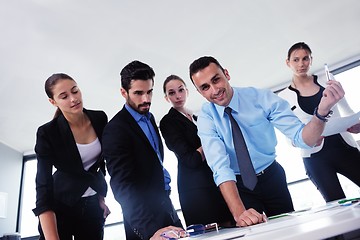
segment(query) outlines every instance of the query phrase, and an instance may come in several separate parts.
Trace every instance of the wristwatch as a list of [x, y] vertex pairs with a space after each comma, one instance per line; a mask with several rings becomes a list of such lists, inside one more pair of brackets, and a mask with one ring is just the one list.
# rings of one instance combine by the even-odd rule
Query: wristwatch
[[333, 112], [331, 109], [327, 115], [323, 116], [318, 113], [318, 108], [317, 106], [314, 110], [314, 114], [316, 117], [324, 122], [327, 122], [328, 121], [328, 117], [329, 119], [333, 113]]

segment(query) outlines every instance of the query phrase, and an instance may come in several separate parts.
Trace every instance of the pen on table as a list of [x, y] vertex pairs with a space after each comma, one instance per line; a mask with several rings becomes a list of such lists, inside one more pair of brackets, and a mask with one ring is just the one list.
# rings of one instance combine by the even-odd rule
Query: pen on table
[[348, 203], [346, 202], [360, 201], [360, 198], [359, 197], [357, 198], [343, 199], [338, 201], [339, 204]]
[[267, 219], [270, 220], [279, 218], [289, 216], [289, 214], [288, 213], [284, 213], [282, 214], [276, 215], [268, 217]]
[[268, 220], [266, 213], [263, 211], [262, 213], [264, 217], [266, 223]]
[[328, 66], [325, 62], [324, 66], [326, 77], [328, 81], [331, 80], [330, 77], [330, 72], [328, 68]]

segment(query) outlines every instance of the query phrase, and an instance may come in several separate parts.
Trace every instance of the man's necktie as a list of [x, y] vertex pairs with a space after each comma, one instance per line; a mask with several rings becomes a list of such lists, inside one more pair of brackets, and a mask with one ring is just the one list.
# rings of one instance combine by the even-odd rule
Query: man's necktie
[[257, 177], [252, 164], [246, 144], [242, 133], [237, 123], [233, 117], [231, 113], [232, 109], [229, 107], [225, 107], [225, 111], [228, 115], [230, 119], [232, 131], [234, 145], [237, 158], [244, 186], [249, 189], [252, 190], [254, 189], [257, 183]]
[[149, 121], [145, 115], [143, 117], [142, 115], [141, 121], [145, 122], [147, 126], [149, 133], [148, 139], [156, 152], [158, 153], [159, 152], [157, 146], [158, 145], [155, 140], [154, 134], [152, 130], [152, 129], [149, 124], [151, 124], [150, 121], [150, 119]]
[[154, 136], [156, 136], [156, 132], [149, 118], [148, 119], [145, 115], [141, 117], [141, 121], [143, 121], [146, 123], [148, 130], [149, 135], [145, 133], [152, 146], [157, 154], [159, 161], [163, 168], [165, 185], [165, 190], [170, 190], [170, 186], [169, 184], [171, 180], [171, 178], [169, 172], [164, 168], [160, 151], [160, 143], [155, 140], [159, 139]]

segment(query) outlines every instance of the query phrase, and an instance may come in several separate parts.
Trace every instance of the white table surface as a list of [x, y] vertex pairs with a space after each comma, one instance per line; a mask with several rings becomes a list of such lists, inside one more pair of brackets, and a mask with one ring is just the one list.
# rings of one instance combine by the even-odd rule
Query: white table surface
[[217, 232], [211, 232], [194, 237], [186, 238], [190, 240], [205, 239], [209, 240], [216, 239], [242, 239], [246, 240], [273, 239], [289, 239], [294, 240], [298, 239], [303, 240], [328, 238], [360, 229], [360, 203], [356, 203], [349, 206], [341, 206], [335, 202], [323, 206], [306, 211], [301, 212], [289, 213], [287, 216], [270, 220], [268, 222], [242, 228], [234, 228], [222, 229]]

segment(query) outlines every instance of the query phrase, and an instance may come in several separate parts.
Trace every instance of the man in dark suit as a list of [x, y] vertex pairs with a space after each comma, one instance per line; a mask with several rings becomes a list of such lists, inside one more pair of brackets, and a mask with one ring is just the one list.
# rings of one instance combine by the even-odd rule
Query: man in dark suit
[[109, 173], [111, 177], [110, 184], [116, 200], [120, 203], [123, 213], [125, 230], [127, 239], [161, 239], [160, 234], [168, 230], [181, 231], [182, 225], [173, 206], [169, 197], [170, 191], [170, 176], [162, 164], [164, 155], [162, 142], [153, 115], [149, 112], [153, 90], [155, 72], [151, 67], [139, 61], [133, 61], [124, 67], [121, 72], [121, 94], [126, 100], [126, 105], [112, 119], [105, 128], [103, 136], [103, 149]]

